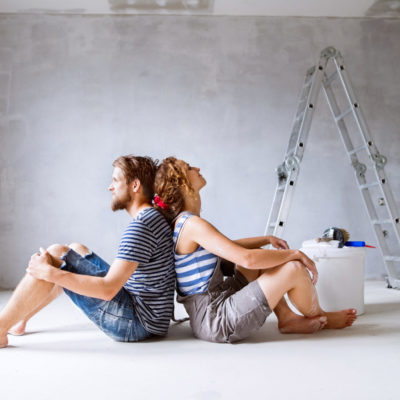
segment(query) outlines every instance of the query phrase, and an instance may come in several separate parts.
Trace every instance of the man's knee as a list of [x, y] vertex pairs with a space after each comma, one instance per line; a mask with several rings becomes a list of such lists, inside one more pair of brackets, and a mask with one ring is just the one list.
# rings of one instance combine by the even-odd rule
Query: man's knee
[[78, 243], [70, 243], [68, 247], [72, 249], [76, 252], [82, 256], [84, 256], [90, 253], [90, 251], [87, 247], [82, 244]]
[[53, 244], [47, 248], [47, 252], [50, 254], [51, 258], [51, 264], [55, 267], [59, 268], [62, 264], [62, 262], [61, 257], [65, 254], [66, 254], [69, 249], [68, 246], [57, 244]]
[[65, 254], [69, 249], [69, 247], [65, 245], [55, 244], [53, 244], [47, 248], [48, 253], [53, 257], [59, 258]]

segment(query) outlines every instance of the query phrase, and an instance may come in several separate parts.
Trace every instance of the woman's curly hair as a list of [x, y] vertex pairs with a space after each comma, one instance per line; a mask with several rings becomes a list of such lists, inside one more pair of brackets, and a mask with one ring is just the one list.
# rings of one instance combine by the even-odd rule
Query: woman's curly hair
[[169, 223], [172, 223], [176, 216], [183, 211], [184, 205], [184, 193], [193, 193], [193, 189], [187, 177], [186, 172], [178, 162], [178, 160], [174, 157], [168, 157], [162, 161], [157, 170], [155, 180], [155, 193], [160, 197], [162, 201], [167, 207], [164, 209], [156, 204], [153, 206], [165, 216]]

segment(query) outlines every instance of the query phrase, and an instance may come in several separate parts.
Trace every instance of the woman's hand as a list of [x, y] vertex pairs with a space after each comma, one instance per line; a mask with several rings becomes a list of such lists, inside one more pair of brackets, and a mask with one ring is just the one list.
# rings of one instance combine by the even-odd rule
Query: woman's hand
[[312, 283], [315, 285], [317, 283], [318, 277], [318, 273], [317, 269], [313, 260], [312, 260], [305, 254], [299, 250], [297, 250], [297, 259], [311, 272], [312, 276]]
[[26, 270], [30, 275], [38, 279], [48, 281], [50, 282], [51, 273], [53, 272], [54, 268], [51, 263], [52, 261], [51, 255], [47, 251], [40, 247], [40, 254], [39, 252], [32, 255], [27, 269]]
[[274, 248], [279, 249], [289, 249], [289, 247], [286, 241], [282, 239], [278, 238], [274, 236], [269, 236], [269, 242]]
[[[317, 283], [318, 277], [318, 272], [316, 267], [314, 261], [310, 259], [307, 255], [302, 252], [298, 250], [297, 252], [298, 254], [298, 260], [311, 272], [312, 276], [312, 282], [314, 285]], [[270, 243], [271, 245], [277, 249], [289, 249], [287, 242], [282, 239], [272, 236], [269, 237]]]

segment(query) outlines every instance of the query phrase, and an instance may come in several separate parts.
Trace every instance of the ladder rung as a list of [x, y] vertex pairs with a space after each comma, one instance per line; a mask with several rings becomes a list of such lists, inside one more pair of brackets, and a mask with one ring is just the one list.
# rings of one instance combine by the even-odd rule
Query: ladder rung
[[352, 113], [353, 108], [351, 107], [345, 111], [341, 114], [337, 116], [335, 116], [335, 120], [338, 121], [339, 121], [349, 114], [351, 111]]
[[383, 258], [387, 261], [395, 261], [400, 262], [400, 256], [386, 256]]
[[379, 184], [379, 182], [374, 182], [372, 183], [360, 185], [360, 189], [362, 190], [367, 189], [371, 187], [378, 186]]
[[362, 145], [362, 146], [357, 147], [350, 151], [349, 150], [349, 155], [351, 155], [362, 150], [367, 148], [367, 146], [366, 145]]
[[372, 224], [376, 225], [385, 224], [389, 224], [393, 222], [391, 219], [386, 219], [382, 220], [372, 220]]
[[272, 223], [271, 224], [270, 222], [269, 227], [274, 228], [275, 228], [276, 224], [275, 222]]
[[326, 79], [324, 83], [325, 88], [326, 87], [330, 85], [336, 78], [338, 76], [338, 72], [337, 70], [329, 76], [330, 77]]

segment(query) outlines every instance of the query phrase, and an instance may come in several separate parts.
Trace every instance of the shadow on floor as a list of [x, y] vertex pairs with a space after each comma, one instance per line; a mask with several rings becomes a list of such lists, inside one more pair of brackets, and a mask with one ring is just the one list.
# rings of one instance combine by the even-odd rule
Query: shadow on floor
[[[77, 324], [61, 325], [44, 329], [33, 330], [29, 330], [29, 327], [27, 331], [23, 336], [29, 336], [34, 334], [43, 333], [65, 333], [69, 332], [86, 331], [92, 331], [96, 330], [96, 326], [89, 324], [91, 323], [80, 323], [82, 324]], [[19, 335], [14, 335], [17, 336]]]
[[363, 315], [379, 314], [386, 313], [395, 312], [399, 312], [400, 310], [400, 304], [397, 302], [393, 303], [387, 303], [367, 304], [365, 306], [365, 312]]
[[[312, 334], [282, 334], [278, 331], [276, 318], [268, 319], [262, 328], [246, 339], [236, 344], [254, 344], [290, 341], [298, 341], [313, 340], [317, 341], [335, 339], [360, 338], [396, 335], [400, 334], [400, 325], [394, 321], [394, 325], [377, 323], [375, 317], [379, 314], [383, 316], [399, 311], [399, 303], [380, 303], [376, 304], [366, 304], [365, 312], [352, 327], [340, 330], [325, 330]], [[41, 330], [28, 331], [25, 336], [30, 336], [38, 333], [45, 334], [55, 333], [54, 340], [49, 335], [49, 341], [45, 343], [31, 343], [27, 344], [29, 351], [58, 351], [79, 352], [84, 351], [92, 353], [102, 352], [106, 349], [115, 349], [119, 354], [120, 346], [130, 345], [125, 343], [114, 342], [99, 331], [95, 326], [89, 322], [79, 324], [63, 325]], [[172, 323], [167, 337], [163, 338], [154, 338], [141, 342], [139, 346], [146, 346], [160, 342], [161, 346], [165, 342], [180, 342], [185, 343], [199, 340], [194, 337], [188, 321], [181, 323]], [[66, 340], [60, 341], [60, 335], [66, 334]], [[22, 346], [15, 347], [28, 349], [21, 341]], [[88, 340], [87, 334], [93, 335]], [[83, 332], [83, 336], [78, 335]]]

